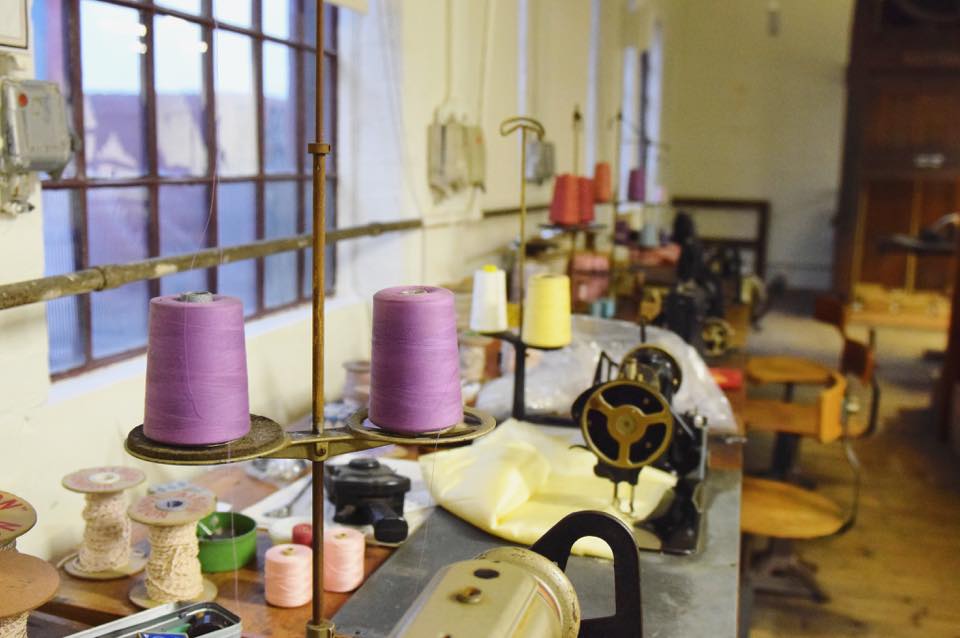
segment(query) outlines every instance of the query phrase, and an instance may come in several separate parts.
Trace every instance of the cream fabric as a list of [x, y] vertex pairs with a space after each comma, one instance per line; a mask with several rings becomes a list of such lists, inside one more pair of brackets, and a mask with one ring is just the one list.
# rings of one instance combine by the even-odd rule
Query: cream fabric
[[[586, 509], [606, 511], [627, 519], [612, 506], [613, 483], [594, 475], [595, 456], [587, 450], [572, 447], [569, 439], [545, 433], [544, 428], [510, 419], [472, 445], [422, 456], [420, 460], [425, 480], [436, 502], [459, 517], [488, 532], [509, 541], [529, 545], [567, 514]], [[668, 473], [647, 466], [642, 470], [634, 500], [635, 515], [643, 518], [653, 512], [667, 491], [675, 485], [677, 479]], [[575, 553], [606, 558], [611, 558], [611, 551], [605, 543], [595, 538], [584, 538], [573, 547]], [[627, 486], [621, 486], [621, 495], [627, 494]]]

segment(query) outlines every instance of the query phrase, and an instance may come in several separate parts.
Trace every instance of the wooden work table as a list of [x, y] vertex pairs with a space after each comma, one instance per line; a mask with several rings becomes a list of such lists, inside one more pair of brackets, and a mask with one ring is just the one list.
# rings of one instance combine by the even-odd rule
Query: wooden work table
[[[292, 610], [269, 606], [265, 601], [262, 569], [265, 553], [272, 543], [262, 530], [258, 535], [257, 556], [248, 565], [235, 572], [204, 575], [219, 587], [219, 595], [215, 601], [243, 618], [243, 636], [302, 636], [310, 615], [310, 604]], [[138, 577], [106, 581], [89, 581], [77, 579], [60, 570], [61, 586], [57, 596], [41, 608], [40, 612], [67, 620], [75, 632], [78, 624], [94, 626], [141, 611], [128, 600], [127, 593]], [[250, 477], [242, 464], [213, 468], [192, 481], [211, 490], [223, 501], [231, 503], [235, 511], [240, 511], [277, 490], [276, 486]], [[718, 441], [710, 447], [709, 465], [713, 469], [739, 472], [742, 468], [742, 446], [736, 441], [725, 443]], [[366, 550], [365, 573], [369, 575], [391, 556], [392, 549], [369, 545]], [[330, 619], [346, 603], [351, 595], [326, 592], [324, 596], [324, 616]], [[719, 361], [709, 364], [729, 368], [743, 368], [746, 358], [742, 352], [733, 352]], [[742, 347], [749, 326], [745, 316], [735, 316], [732, 322], [744, 340], [736, 344]], [[736, 414], [745, 397], [745, 389], [727, 393]], [[145, 529], [135, 523], [134, 542], [145, 546]], [[37, 632], [45, 636], [62, 636], [69, 632]]]
[[[264, 599], [263, 573], [264, 555], [271, 545], [268, 535], [261, 530], [258, 534], [257, 557], [238, 571], [204, 575], [218, 586], [219, 592], [216, 602], [243, 618], [243, 636], [302, 636], [310, 615], [310, 604], [292, 610], [269, 606]], [[127, 597], [128, 591], [139, 576], [108, 581], [91, 581], [74, 578], [61, 569], [61, 585], [57, 596], [43, 607], [41, 611], [91, 626], [102, 624], [140, 611]], [[276, 486], [250, 477], [242, 464], [210, 469], [192, 482], [215, 492], [219, 499], [231, 503], [236, 511], [246, 508], [277, 490]], [[366, 549], [365, 571], [367, 576], [389, 557], [391, 549], [369, 545]], [[348, 598], [349, 594], [325, 592], [324, 611], [326, 617], [332, 617]], [[135, 523], [134, 542], [145, 543], [145, 529]]]

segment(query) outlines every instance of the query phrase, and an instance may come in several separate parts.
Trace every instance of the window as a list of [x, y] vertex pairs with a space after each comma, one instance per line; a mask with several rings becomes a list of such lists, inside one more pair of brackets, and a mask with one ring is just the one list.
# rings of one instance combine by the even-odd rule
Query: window
[[[292, 235], [311, 231], [311, 160], [305, 143], [315, 138], [314, 79], [316, 60], [316, 0], [48, 0], [33, 3], [36, 77], [59, 82], [71, 104], [74, 127], [84, 146], [59, 179], [43, 181], [44, 237], [47, 275], [60, 274], [84, 268]], [[148, 299], [153, 296], [203, 288], [242, 298], [248, 318], [306, 301], [311, 293], [309, 250], [177, 274], [108, 291], [47, 302], [51, 373], [55, 376], [70, 374], [141, 352], [146, 344]], [[336, 146], [336, 8], [326, 6], [323, 60], [325, 67], [325, 137]], [[327, 217], [330, 228], [336, 223], [336, 156], [327, 157]], [[326, 288], [331, 291], [335, 275], [334, 250], [328, 249]]]

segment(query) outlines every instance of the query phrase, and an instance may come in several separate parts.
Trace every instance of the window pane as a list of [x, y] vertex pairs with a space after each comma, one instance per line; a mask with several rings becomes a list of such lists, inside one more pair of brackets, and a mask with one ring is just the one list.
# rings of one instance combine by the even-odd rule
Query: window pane
[[204, 109], [202, 63], [208, 45], [203, 40], [200, 26], [171, 16], [158, 16], [155, 20], [156, 74], [158, 166], [160, 174], [166, 176], [204, 175], [207, 169], [207, 155], [204, 134]]
[[[42, 194], [45, 264], [45, 276], [74, 272], [78, 267], [79, 224], [74, 214], [73, 198], [76, 194], [67, 190], [44, 190]], [[84, 362], [84, 338], [80, 325], [80, 296], [68, 296], [48, 302], [46, 309], [49, 340], [49, 361], [51, 374], [82, 366]]]
[[[291, 26], [295, 17], [294, 13], [290, 0], [260, 0], [262, 3], [262, 28], [265, 33], [279, 38], [290, 39], [292, 31]], [[312, 2], [316, 0], [309, 0]]]
[[201, 14], [201, 0], [156, 0], [157, 5], [180, 11], [184, 13], [197, 14]]
[[256, 102], [253, 86], [252, 41], [249, 37], [217, 29], [214, 36], [215, 56], [215, 80], [217, 115], [218, 149], [218, 172], [222, 175], [254, 175], [257, 171], [257, 129]]
[[251, 11], [251, 0], [214, 0], [213, 7], [214, 19], [226, 22], [239, 26], [250, 27], [252, 14]]
[[[326, 226], [328, 230], [336, 228], [336, 181], [328, 177], [326, 195]], [[336, 250], [335, 245], [328, 245], [326, 250], [325, 277], [327, 291], [333, 291], [336, 278]], [[304, 277], [302, 293], [305, 297], [310, 298], [312, 294], [312, 249], [304, 250], [305, 262]], [[304, 182], [305, 220], [305, 232], [312, 232], [312, 182], [308, 179]]]
[[93, 0], [81, 0], [81, 50], [83, 71], [85, 146], [88, 177], [126, 177], [143, 175], [145, 171], [144, 150], [144, 118], [141, 91], [142, 82], [141, 73], [142, 56], [147, 50], [142, 38], [146, 33], [146, 26], [141, 24], [138, 11]]
[[[44, 2], [33, 2], [31, 16], [33, 33], [35, 78], [57, 82], [63, 95], [70, 101], [70, 90], [66, 60], [65, 11], [63, 0], [48, 0]], [[71, 159], [63, 173], [63, 177], [72, 177], [76, 174], [75, 159]], [[71, 127], [74, 123], [71, 117], [70, 121]]]
[[[265, 186], [265, 238], [270, 239], [297, 235], [297, 181], [288, 182], [267, 182]], [[292, 252], [265, 257], [264, 299], [266, 308], [275, 307], [291, 303], [297, 299], [297, 254]]]
[[[316, 0], [305, 0], [304, 5], [303, 21], [304, 29], [304, 41], [308, 44], [316, 46]], [[334, 14], [336, 7], [326, 3], [324, 11], [324, 48], [335, 50], [336, 47], [334, 21]]]
[[[90, 265], [121, 263], [144, 259], [149, 255], [148, 230], [148, 197], [146, 188], [95, 188], [88, 191], [88, 237]], [[141, 281], [91, 295], [93, 356], [99, 358], [119, 353], [142, 346], [146, 343], [149, 296], [148, 282]]]
[[292, 80], [295, 75], [295, 50], [285, 45], [265, 42], [263, 52], [263, 79], [265, 122], [265, 170], [269, 172], [295, 172], [297, 147], [296, 90]]
[[[218, 246], [229, 246], [248, 243], [256, 240], [256, 201], [254, 183], [232, 183], [220, 185], [218, 189]], [[219, 293], [240, 298], [243, 302], [245, 316], [257, 312], [257, 283], [256, 260], [246, 260], [225, 265], [219, 267], [218, 283]]]
[[[159, 192], [159, 230], [160, 254], [164, 256], [188, 253], [203, 249], [207, 246], [207, 232], [210, 221], [210, 203], [206, 185], [190, 185], [188, 186], [161, 186]], [[209, 289], [207, 270], [190, 270], [165, 277], [160, 280], [161, 294], [176, 294], [181, 292], [205, 290]]]

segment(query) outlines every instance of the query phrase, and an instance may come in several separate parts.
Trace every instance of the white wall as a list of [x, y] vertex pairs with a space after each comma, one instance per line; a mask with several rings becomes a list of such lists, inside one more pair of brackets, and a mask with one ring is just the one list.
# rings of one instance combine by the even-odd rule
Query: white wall
[[664, 25], [666, 63], [662, 141], [670, 147], [662, 154], [665, 186], [671, 195], [770, 199], [773, 211], [769, 249], [770, 273], [785, 273], [792, 287], [829, 288], [831, 272], [833, 236], [831, 224], [839, 186], [846, 71], [853, 0], [781, 0], [780, 34], [768, 35], [766, 0], [650, 0], [655, 9], [650, 15]]
[[[429, 229], [341, 243], [336, 297], [328, 301], [326, 327], [326, 391], [334, 397], [342, 385], [341, 362], [369, 354], [370, 295], [381, 287], [405, 283], [454, 281], [491, 259], [517, 234], [517, 217], [481, 220], [479, 210], [518, 204], [518, 141], [499, 137], [499, 121], [517, 113], [517, 3], [513, 0], [478, 2], [427, 0], [372, 0], [368, 15], [341, 13], [339, 172], [338, 214], [342, 226], [423, 216]], [[141, 463], [126, 455], [121, 444], [128, 430], [143, 420], [144, 357], [140, 357], [51, 385], [47, 365], [47, 337], [43, 304], [0, 312], [0, 487], [28, 499], [39, 511], [39, 526], [20, 541], [22, 550], [46, 557], [58, 556], [80, 541], [82, 498], [60, 487], [60, 476], [75, 469], [102, 464], [128, 464], [144, 468], [152, 482], [189, 476], [194, 470]], [[574, 102], [585, 108], [591, 0], [531, 0], [532, 8], [544, 21], [529, 34], [537, 65], [531, 115], [540, 118], [560, 149], [569, 149], [569, 122]], [[302, 307], [247, 324], [247, 340], [252, 410], [286, 423], [310, 411], [310, 341], [308, 308]], [[425, 129], [446, 94], [446, 10], [451, 7], [453, 80], [450, 91], [458, 110], [483, 125], [487, 141], [488, 173], [487, 191], [460, 195], [435, 205], [426, 185]], [[0, 284], [43, 276], [43, 215], [36, 195], [37, 211], [14, 220], [0, 219]], [[603, 2], [600, 17], [603, 34], [616, 34], [619, 4]], [[597, 112], [617, 103], [615, 82], [603, 74]], [[529, 190], [530, 203], [548, 202], [549, 186]], [[485, 34], [495, 34], [488, 42], [485, 74], [480, 71]], [[616, 42], [604, 41], [602, 56], [617, 49]], [[569, 170], [569, 154], [561, 154], [561, 169]], [[543, 215], [533, 215], [531, 233]]]
[[[645, 47], [654, 19], [663, 22], [666, 43], [664, 91], [664, 182], [670, 193], [771, 198], [775, 215], [771, 248], [774, 268], [788, 273], [795, 285], [821, 285], [828, 279], [830, 252], [828, 218], [837, 181], [844, 65], [850, 0], [782, 0], [782, 33], [777, 39], [766, 36], [766, 0], [528, 0], [527, 51], [519, 48], [518, 0], [371, 0], [368, 15], [342, 13], [338, 212], [341, 226], [422, 216], [427, 229], [343, 243], [339, 247], [338, 294], [327, 303], [326, 391], [334, 397], [342, 386], [341, 361], [369, 354], [370, 295], [381, 287], [405, 283], [455, 281], [496, 256], [517, 233], [517, 217], [481, 220], [481, 209], [515, 206], [518, 200], [519, 140], [499, 137], [499, 123], [518, 109], [518, 56], [525, 55], [528, 73], [527, 114], [539, 118], [557, 147], [559, 171], [572, 170], [571, 110], [579, 103], [593, 130], [592, 154], [581, 144], [581, 168], [588, 156], [613, 162], [615, 150], [610, 121], [619, 105], [623, 46]], [[40, 528], [26, 536], [21, 547], [44, 557], [60, 554], [79, 541], [81, 498], [60, 488], [60, 475], [81, 467], [111, 463], [140, 465], [154, 482], [190, 475], [190, 470], [139, 463], [123, 453], [122, 439], [142, 418], [144, 364], [143, 357], [50, 385], [44, 308], [38, 305], [0, 312], [0, 487], [26, 498], [40, 510]], [[309, 310], [303, 307], [248, 324], [251, 409], [285, 423], [306, 414], [310, 405]], [[487, 142], [487, 189], [433, 202], [426, 183], [426, 128], [439, 106], [482, 124]], [[43, 275], [42, 210], [14, 220], [0, 219], [0, 284]], [[591, 20], [595, 21], [596, 94], [588, 100]], [[527, 189], [530, 204], [549, 202], [550, 184]], [[543, 214], [531, 219], [532, 233]]]

